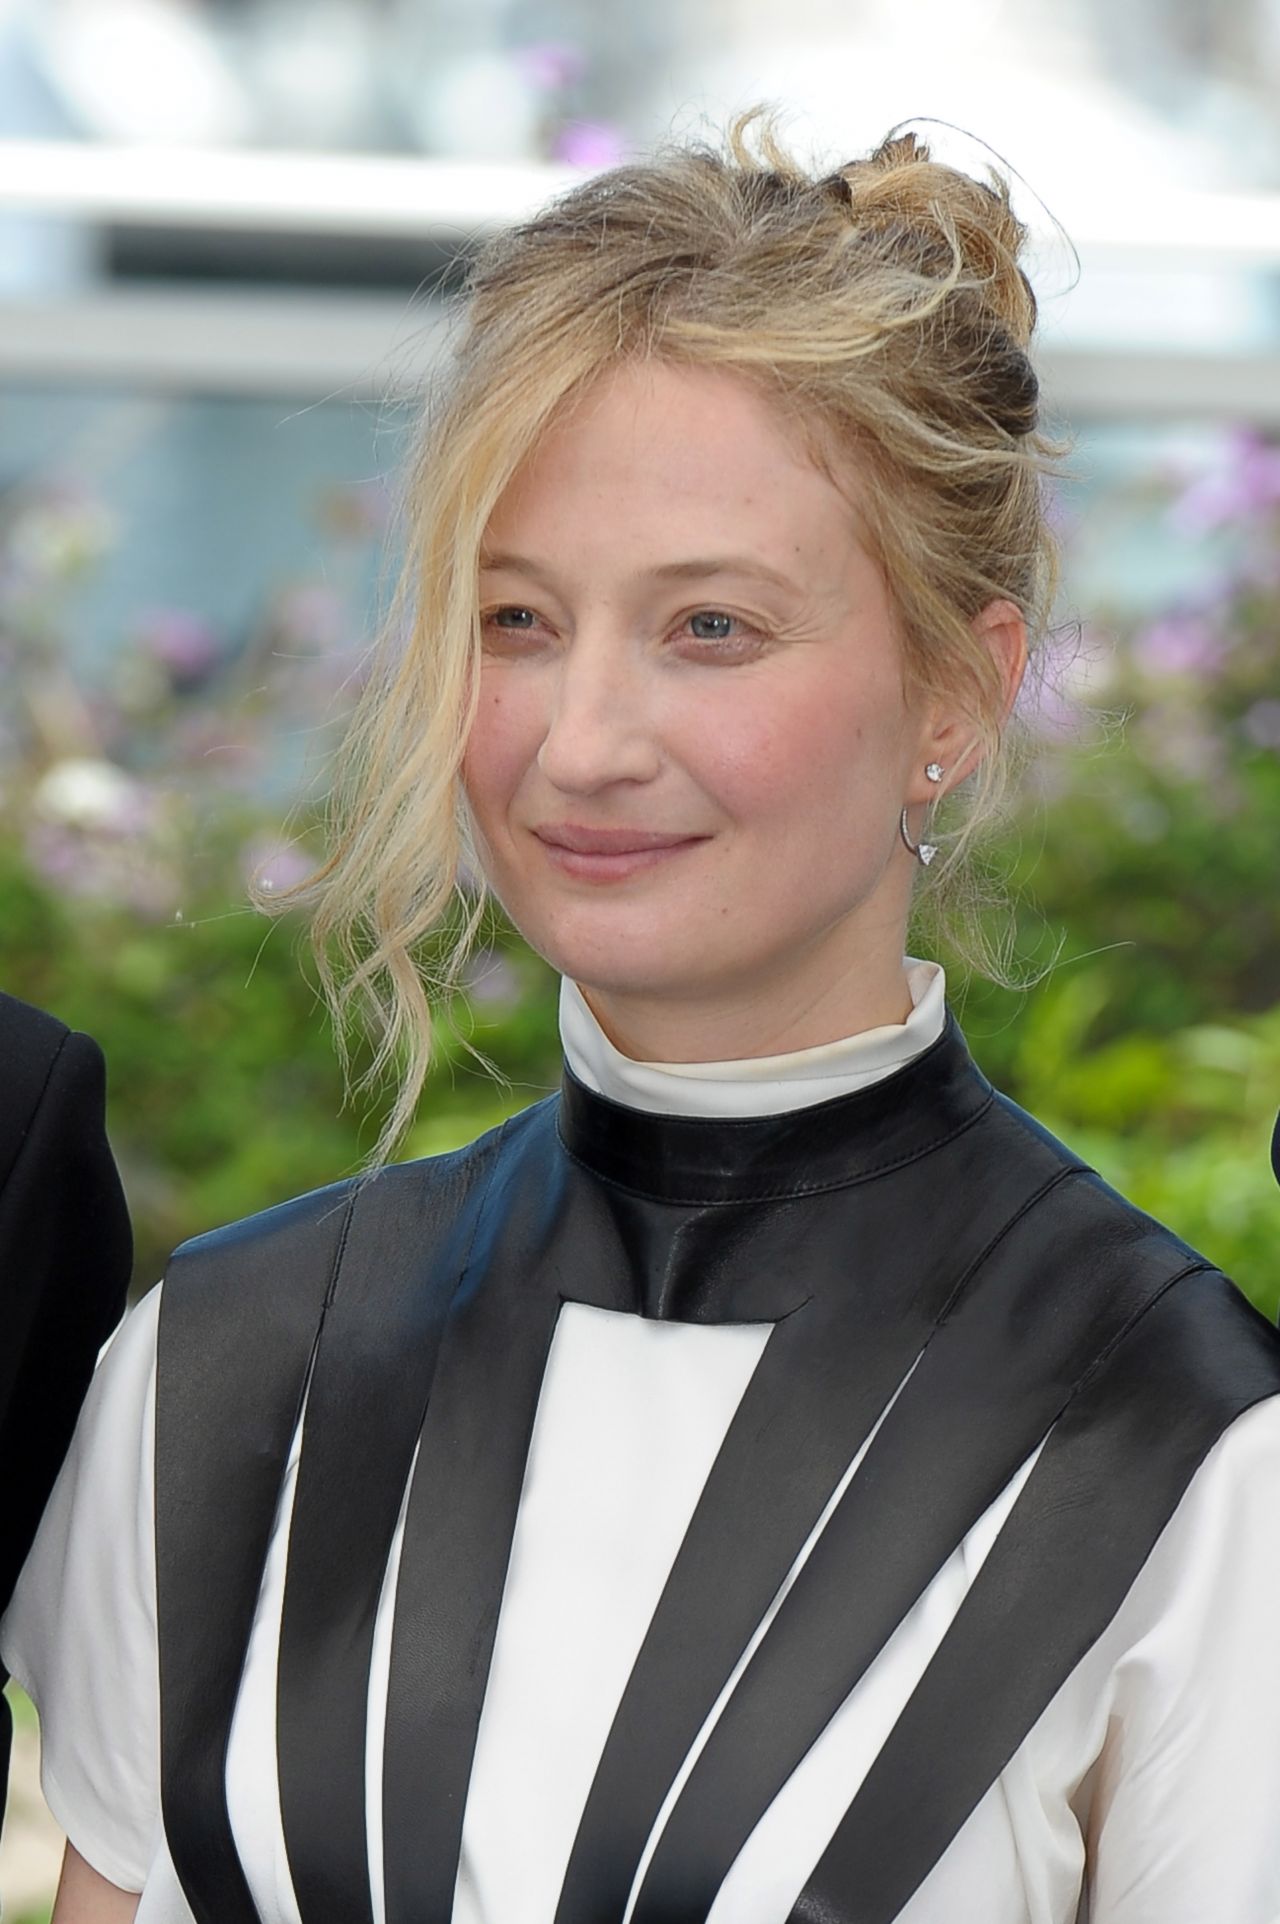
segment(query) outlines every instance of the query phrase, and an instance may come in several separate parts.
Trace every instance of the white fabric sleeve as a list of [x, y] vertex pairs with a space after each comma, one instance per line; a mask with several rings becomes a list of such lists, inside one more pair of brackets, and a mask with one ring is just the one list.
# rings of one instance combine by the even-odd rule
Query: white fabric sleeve
[[51, 1810], [77, 1850], [99, 1874], [127, 1891], [141, 1891], [160, 1837], [159, 1730], [153, 1505], [154, 1380], [159, 1288], [126, 1317], [99, 1362], [70, 1449], [0, 1631], [2, 1659], [39, 1708], [43, 1791]]
[[1114, 1698], [1090, 1822], [1090, 1924], [1280, 1924], [1280, 1639], [1275, 1632], [1280, 1590], [1280, 1397], [1272, 1397], [1235, 1421], [1203, 1463], [1124, 1606], [1125, 1614], [1145, 1617], [1147, 1626], [1126, 1651], [1114, 1674]]

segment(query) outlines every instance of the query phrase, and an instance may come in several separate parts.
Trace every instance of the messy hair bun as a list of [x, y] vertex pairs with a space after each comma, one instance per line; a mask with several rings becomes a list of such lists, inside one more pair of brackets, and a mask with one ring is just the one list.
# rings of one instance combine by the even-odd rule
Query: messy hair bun
[[1020, 262], [1028, 233], [1013, 211], [1007, 183], [994, 171], [986, 182], [933, 161], [929, 147], [912, 132], [888, 137], [866, 160], [853, 161], [829, 178], [839, 182], [861, 233], [887, 228], [907, 256], [916, 246], [921, 272], [936, 272], [938, 261], [957, 252], [968, 282], [983, 290], [985, 304], [1020, 348], [1028, 348], [1037, 317], [1036, 298]]
[[[366, 692], [352, 737], [334, 852], [308, 888], [322, 968], [339, 1007], [353, 997], [371, 1004], [383, 1027], [385, 1062], [404, 1045], [410, 1067], [388, 1136], [408, 1120], [430, 1054], [431, 1002], [457, 982], [465, 941], [427, 983], [414, 954], [454, 901], [465, 846], [459, 771], [475, 698], [478, 557], [487, 520], [510, 478], [566, 398], [621, 360], [647, 357], [732, 371], [775, 399], [817, 460], [854, 492], [862, 530], [881, 562], [898, 619], [905, 678], [911, 692], [944, 696], [968, 718], [982, 760], [950, 803], [944, 857], [920, 880], [932, 902], [964, 906], [974, 835], [994, 815], [1007, 764], [1002, 677], [971, 621], [996, 598], [1018, 605], [1034, 645], [1047, 628], [1055, 573], [1041, 481], [1056, 452], [1039, 430], [1037, 381], [1029, 356], [1037, 304], [1020, 262], [1026, 234], [994, 169], [984, 181], [937, 161], [915, 134], [894, 132], [870, 154], [820, 174], [785, 152], [769, 114], [756, 109], [735, 121], [723, 145], [679, 144], [585, 180], [538, 215], [481, 247], [472, 266], [449, 386], [425, 426], [407, 503], [409, 556], [394, 628], [410, 642], [390, 648]], [[992, 974], [1001, 971], [972, 914], [950, 919], [951, 943]], [[474, 930], [480, 910], [471, 897], [465, 928]]]
[[867, 160], [852, 162], [827, 178], [845, 205], [862, 249], [883, 248], [886, 260], [911, 269], [925, 281], [945, 281], [957, 274], [948, 321], [948, 344], [956, 354], [957, 372], [970, 369], [974, 378], [974, 397], [1011, 436], [1033, 433], [1038, 419], [1038, 383], [1028, 353], [1038, 314], [1035, 294], [1020, 261], [1028, 233], [1012, 209], [1007, 183], [994, 173], [987, 183], [932, 160], [929, 148], [912, 133], [888, 137]]

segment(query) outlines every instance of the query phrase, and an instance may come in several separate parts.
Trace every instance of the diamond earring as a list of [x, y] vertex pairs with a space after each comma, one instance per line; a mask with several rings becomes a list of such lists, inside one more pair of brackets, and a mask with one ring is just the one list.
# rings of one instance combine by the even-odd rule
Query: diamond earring
[[[934, 859], [939, 851], [938, 846], [925, 840], [916, 843], [911, 840], [908, 827], [907, 809], [904, 805], [900, 818], [900, 831], [902, 840], [909, 851], [914, 854], [922, 865], [927, 867]], [[935, 785], [940, 783], [945, 773], [944, 767], [935, 760], [925, 766], [925, 773], [928, 780]]]

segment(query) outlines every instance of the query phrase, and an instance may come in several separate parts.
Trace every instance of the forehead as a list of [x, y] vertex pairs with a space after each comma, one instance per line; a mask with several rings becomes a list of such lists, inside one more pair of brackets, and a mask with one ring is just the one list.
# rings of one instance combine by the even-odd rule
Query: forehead
[[850, 497], [812, 458], [799, 431], [760, 390], [731, 373], [653, 361], [625, 364], [601, 375], [557, 413], [509, 484], [491, 518], [489, 538], [505, 540], [518, 527], [524, 541], [597, 540], [628, 548], [697, 544], [731, 535], [774, 561], [833, 562], [855, 541], [856, 525]]

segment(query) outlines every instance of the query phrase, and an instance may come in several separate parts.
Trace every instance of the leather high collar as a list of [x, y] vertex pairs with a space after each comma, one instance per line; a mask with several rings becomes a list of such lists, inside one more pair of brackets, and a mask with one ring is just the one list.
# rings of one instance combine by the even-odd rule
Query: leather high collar
[[858, 1183], [915, 1160], [965, 1129], [990, 1104], [994, 1092], [972, 1058], [952, 1013], [937, 1041], [902, 1068], [870, 1086], [816, 1105], [765, 1117], [709, 1118], [656, 1115], [625, 1106], [589, 1089], [565, 1067], [557, 1121], [561, 1140], [570, 1155], [609, 1183], [658, 1200], [683, 1205], [747, 1202], [817, 1194]]

